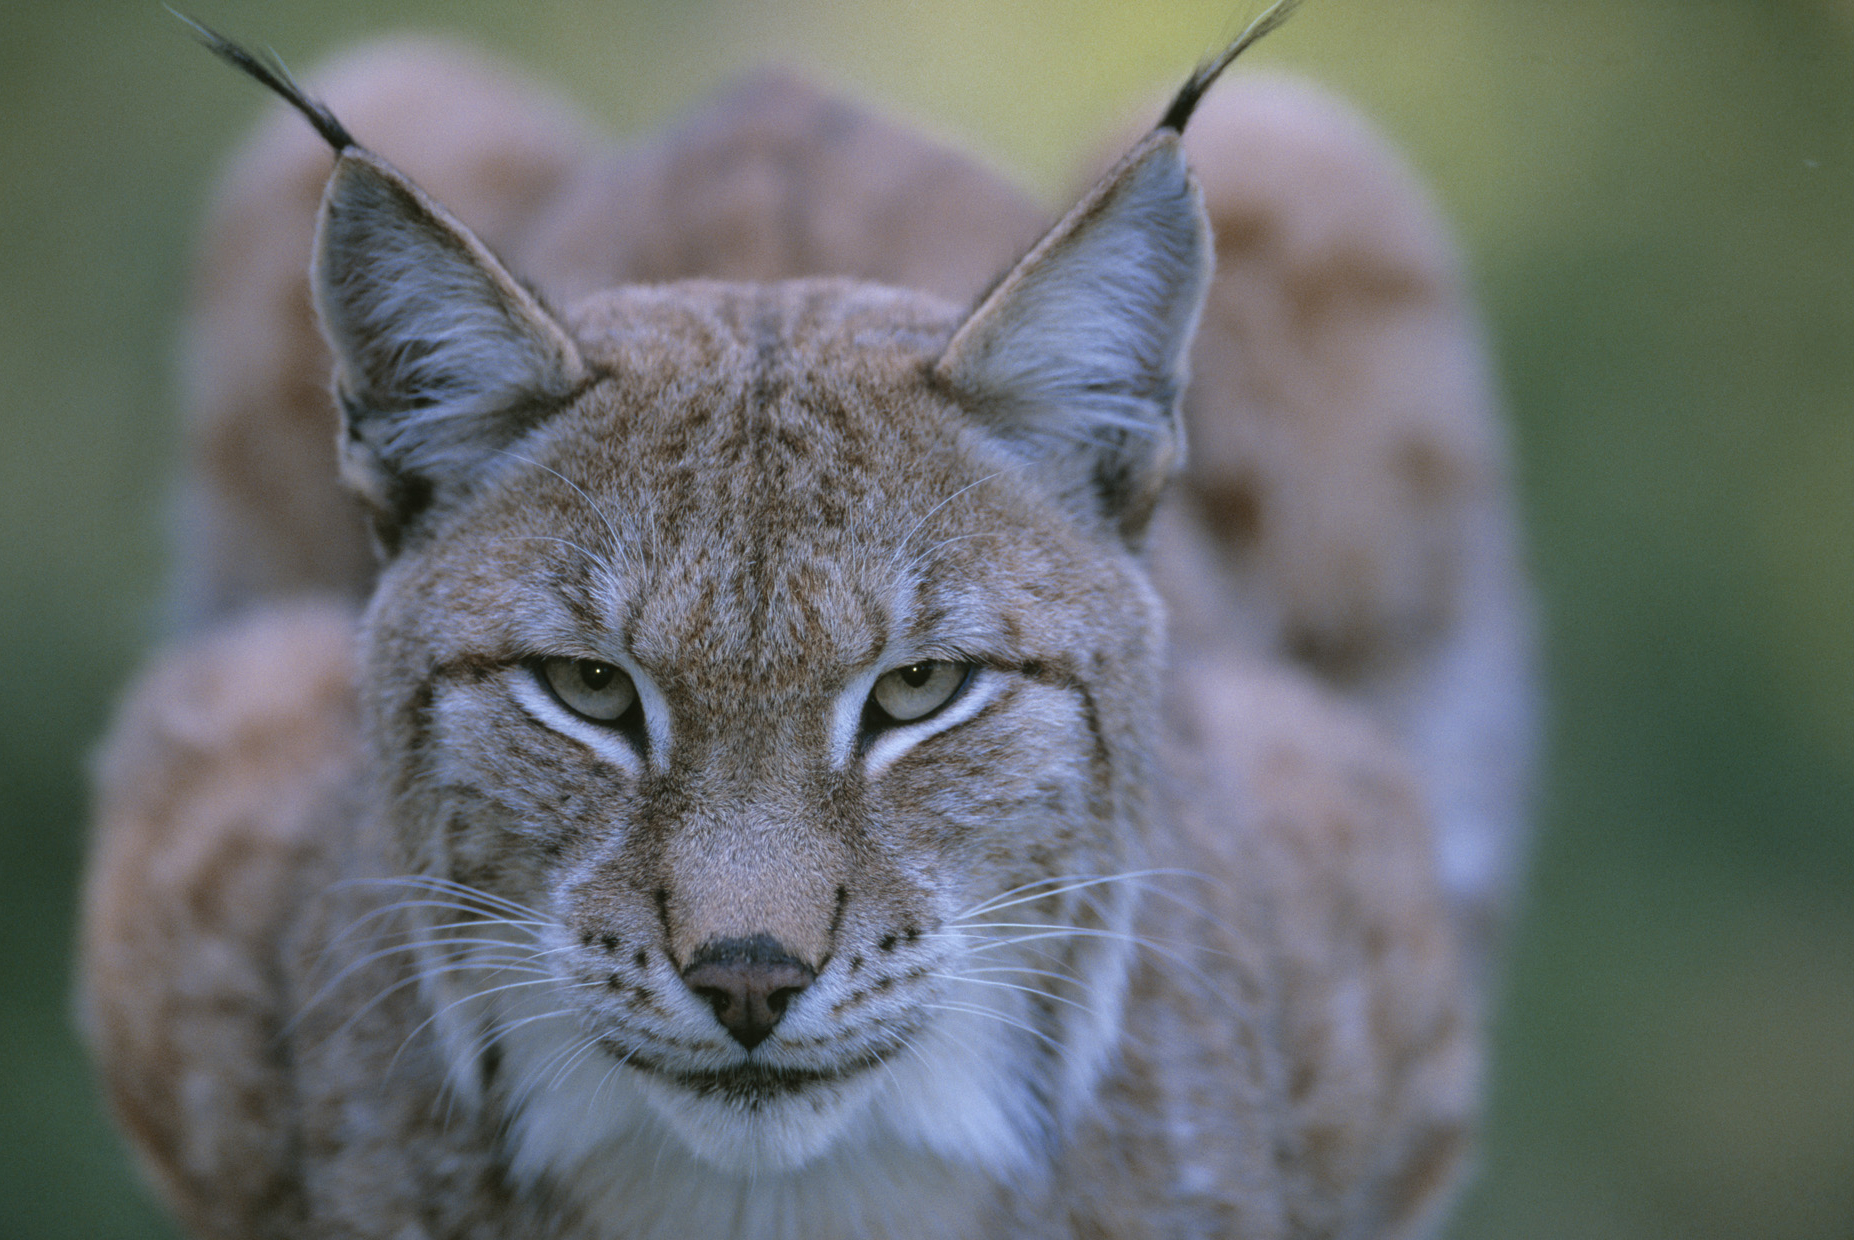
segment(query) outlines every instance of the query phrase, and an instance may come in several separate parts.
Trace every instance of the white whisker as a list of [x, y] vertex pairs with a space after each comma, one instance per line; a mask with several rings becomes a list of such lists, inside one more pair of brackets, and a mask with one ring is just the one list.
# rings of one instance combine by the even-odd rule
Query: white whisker
[[602, 507], [582, 488], [557, 470], [507, 448], [499, 448], [497, 454], [528, 464], [551, 475], [567, 485], [583, 500], [603, 525], [612, 542], [610, 558], [624, 563], [627, 569], [635, 569], [629, 560], [624, 540], [619, 533], [617, 527]]
[[897, 544], [897, 548], [904, 551], [914, 536], [929, 519], [949, 505], [972, 490], [1010, 471], [1006, 469], [1000, 469], [987, 474], [947, 496], [916, 521]]
[[539, 920], [544, 918], [544, 913], [513, 900], [454, 880], [433, 875], [405, 874], [391, 877], [345, 879], [332, 884], [329, 890], [339, 890], [358, 887], [407, 887], [462, 896], [481, 903]]
[[1047, 1033], [1027, 1023], [980, 1004], [941, 999], [922, 1005], [929, 1009], [961, 1012], [983, 1016], [1027, 1033], [1047, 1043], [1050, 1047], [1066, 1056], [1068, 1049], [1065, 1045]]
[[973, 968], [962, 968], [956, 976], [967, 977], [990, 973], [1006, 973], [1010, 974], [1042, 977], [1056, 981], [1081, 986], [1087, 985], [1084, 979], [1072, 971], [1062, 972], [1035, 968], [1025, 965], [998, 965]]
[[[539, 980], [510, 984], [484, 991], [472, 991], [435, 1010], [409, 1032], [394, 1055], [392, 1063], [396, 1063], [400, 1055], [422, 1031], [460, 1005], [521, 986], [539, 985]], [[569, 1010], [561, 1008], [491, 1025], [488, 1038], [480, 1040], [473, 1038], [467, 1049], [474, 1055], [481, 1052], [476, 1048], [498, 1040], [508, 1032], [541, 1020], [572, 1016]]]
[[[447, 938], [435, 940], [416, 939], [375, 949], [352, 960], [316, 990], [286, 1029], [311, 1011], [354, 974], [393, 955], [432, 951], [433, 960], [407, 978], [386, 989], [371, 1002], [375, 1002], [422, 975], [432, 972], [429, 963], [443, 963], [455, 968], [474, 967], [498, 969], [527, 969], [545, 976], [552, 976], [551, 971], [539, 964], [540, 958], [559, 949], [538, 952], [525, 950], [522, 945], [495, 938]], [[505, 949], [506, 955], [473, 955], [472, 950], [477, 947]]]
[[574, 541], [557, 537], [534, 535], [511, 535], [503, 537], [500, 541], [512, 542], [517, 541], [536, 541], [553, 543], [571, 548], [581, 553], [587, 560], [596, 562], [599, 558], [594, 552]]
[[1094, 1009], [1079, 1001], [1038, 988], [1025, 985], [976, 978], [955, 973], [933, 972], [931, 976], [968, 984], [992, 987], [1020, 992], [1068, 1005], [1093, 1015]]
[[[520, 968], [522, 966], [492, 964], [486, 969], [470, 959], [419, 971], [401, 979], [377, 993], [354, 1011], [335, 1032], [335, 1036], [345, 1034], [357, 1021], [394, 994], [411, 986], [415, 986], [450, 973], [457, 973], [489, 971], [494, 972]], [[537, 976], [514, 985], [541, 985], [554, 980], [553, 973], [536, 969]], [[307, 1006], [297, 1017], [298, 1021], [309, 1010]]]
[[1069, 893], [1122, 883], [1134, 886], [1141, 891], [1164, 893], [1164, 888], [1145, 885], [1144, 880], [1162, 877], [1187, 877], [1213, 882], [1208, 876], [1196, 871], [1160, 868], [1110, 874], [1044, 878], [1020, 885], [956, 914], [951, 920], [955, 922], [967, 922], [991, 912], [1042, 899], [1058, 897]]

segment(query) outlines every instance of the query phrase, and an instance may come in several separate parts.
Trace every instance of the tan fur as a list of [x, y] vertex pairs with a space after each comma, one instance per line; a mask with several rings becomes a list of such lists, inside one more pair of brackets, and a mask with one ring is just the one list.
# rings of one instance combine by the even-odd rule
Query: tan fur
[[[755, 81], [642, 149], [602, 154], [564, 108], [455, 48], [403, 43], [360, 53], [322, 80], [335, 113], [439, 201], [431, 235], [451, 237], [446, 207], [544, 294], [533, 305], [493, 267], [480, 285], [552, 402], [501, 440], [345, 437], [340, 451], [390, 550], [376, 583], [360, 514], [334, 487], [328, 351], [309, 316], [308, 240], [330, 160], [294, 118], [271, 117], [232, 169], [215, 211], [190, 338], [194, 506], [177, 607], [196, 627], [132, 689], [105, 752], [83, 936], [83, 1022], [119, 1118], [169, 1203], [200, 1236], [645, 1236], [1396, 1237], [1429, 1234], [1472, 1148], [1479, 1072], [1480, 966], [1515, 868], [1529, 744], [1528, 626], [1487, 379], [1451, 252], [1410, 179], [1346, 111], [1294, 82], [1234, 82], [1212, 97], [1186, 137], [1217, 237], [1217, 268], [1193, 352], [1184, 472], [1146, 535], [1144, 470], [1164, 471], [1176, 443], [1129, 438], [1111, 495], [1089, 447], [1046, 427], [1050, 406], [1006, 363], [1026, 350], [1069, 348], [1088, 324], [1041, 310], [1029, 287], [1068, 305], [1096, 215], [1142, 193], [1189, 221], [1164, 136], [1135, 151], [1145, 189], [1115, 172], [975, 314], [969, 307], [1048, 223], [1007, 185], [955, 156], [785, 79]], [[678, 978], [707, 945], [767, 935], [814, 977], [753, 1063], [846, 1070], [746, 1104], [676, 1072], [732, 1072], [743, 1055]], [[850, 735], [872, 678], [916, 659], [969, 659], [982, 667], [941, 724]], [[545, 657], [624, 660], [643, 703], [628, 733], [572, 717], [533, 671]], [[340, 383], [357, 420], [379, 375], [347, 358]], [[398, 491], [410, 459], [433, 461], [430, 500]], [[342, 177], [396, 186], [394, 169], [347, 156]], [[1177, 316], [1196, 317], [1186, 253]], [[1158, 365], [1177, 325], [1151, 322]], [[325, 278], [324, 314], [352, 313]], [[322, 273], [344, 261], [325, 230]]]

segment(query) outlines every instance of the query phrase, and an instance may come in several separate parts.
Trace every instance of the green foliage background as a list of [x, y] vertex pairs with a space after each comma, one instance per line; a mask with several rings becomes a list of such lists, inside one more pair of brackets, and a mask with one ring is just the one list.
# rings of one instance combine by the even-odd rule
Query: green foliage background
[[[1507, 1240], [1848, 1240], [1854, 1214], [1854, 1], [1825, 0], [1317, 0], [1254, 57], [1319, 77], [1356, 99], [1407, 149], [1460, 227], [1501, 354], [1549, 648], [1552, 750], [1529, 906], [1509, 971], [1483, 1176], [1451, 1234]], [[141, 1194], [96, 1102], [67, 1020], [69, 942], [84, 831], [83, 762], [117, 691], [155, 635], [174, 416], [170, 356], [195, 221], [217, 162], [263, 101], [190, 44], [157, 3], [12, 0], [0, 55], [0, 635], [0, 1234], [96, 1239], [170, 1234]], [[683, 0], [400, 0], [390, 23], [464, 30], [567, 90], [618, 134], [670, 115], [746, 64], [769, 58], [795, 63], [986, 154], [1055, 202], [1089, 142], [1253, 12], [1248, 0]], [[376, 5], [358, 0], [196, 0], [200, 16], [302, 64], [384, 27]]]

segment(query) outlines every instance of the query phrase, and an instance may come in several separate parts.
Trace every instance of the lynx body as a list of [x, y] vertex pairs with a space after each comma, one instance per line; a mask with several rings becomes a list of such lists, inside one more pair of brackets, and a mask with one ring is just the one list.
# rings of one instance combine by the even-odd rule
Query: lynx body
[[1526, 612], [1487, 380], [1448, 247], [1408, 178], [1349, 114], [1303, 85], [1240, 81], [1136, 145], [1054, 226], [989, 172], [784, 79], [753, 82], [645, 148], [605, 153], [566, 109], [455, 47], [405, 42], [365, 50], [322, 79], [336, 157], [280, 110], [233, 165], [210, 224], [188, 354], [192, 467], [177, 605], [187, 630], [130, 694], [104, 755], [84, 929], [84, 1021], [117, 1114], [172, 1209], [202, 1237], [1392, 1237], [1431, 1229], [1471, 1150], [1478, 1098], [1480, 979], [1518, 850], [1529, 741]]

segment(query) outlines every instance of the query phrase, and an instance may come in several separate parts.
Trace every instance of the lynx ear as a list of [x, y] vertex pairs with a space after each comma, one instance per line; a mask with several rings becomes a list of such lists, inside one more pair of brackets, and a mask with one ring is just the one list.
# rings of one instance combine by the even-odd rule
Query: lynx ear
[[1020, 261], [955, 334], [934, 371], [981, 423], [1035, 461], [1085, 519], [1105, 524], [1130, 543], [1137, 542], [1183, 447], [1177, 409], [1186, 381], [1186, 357], [1207, 289], [1212, 249], [1200, 193], [1186, 168], [1175, 129], [1158, 129], [1132, 150]]
[[377, 531], [390, 551], [419, 512], [462, 482], [472, 468], [550, 413], [583, 382], [584, 366], [570, 336], [469, 230], [387, 161], [362, 147], [327, 107], [306, 94], [276, 57], [260, 57], [196, 20], [175, 13], [216, 56], [267, 87], [300, 113], [336, 153], [335, 167], [324, 194], [312, 267], [313, 298], [336, 358], [336, 386], [343, 419], [341, 452], [343, 477], [374, 507]]
[[585, 370], [573, 340], [531, 293], [519, 284], [472, 233], [389, 163], [362, 147], [342, 148], [324, 197], [312, 271], [316, 305], [336, 357], [336, 388], [343, 415], [342, 469], [345, 479], [373, 505], [389, 549], [406, 522], [484, 459], [547, 415], [580, 385]]

